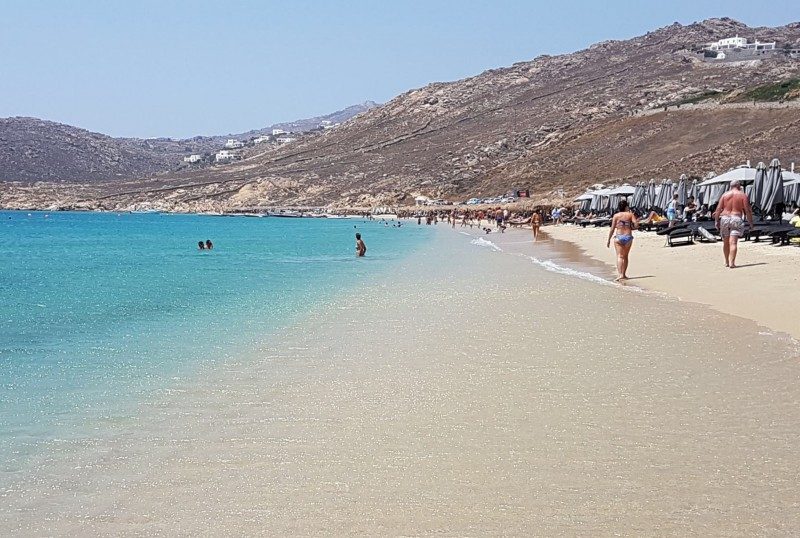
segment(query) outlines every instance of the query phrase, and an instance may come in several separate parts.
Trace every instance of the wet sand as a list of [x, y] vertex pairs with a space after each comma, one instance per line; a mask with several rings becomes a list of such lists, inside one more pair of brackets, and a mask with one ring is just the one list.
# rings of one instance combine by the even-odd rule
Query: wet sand
[[[205, 370], [144, 405], [123, 434], [110, 441], [86, 439], [41, 462], [36, 476], [2, 495], [1, 535], [370, 535], [585, 535], [791, 535], [800, 531], [796, 512], [800, 499], [800, 351], [795, 340], [765, 331], [750, 321], [614, 285], [588, 271], [604, 267], [553, 244], [532, 245], [520, 234], [465, 236], [440, 226], [435, 240], [400, 264], [393, 276], [365, 280], [359, 293], [335, 300], [272, 336], [252, 355]], [[577, 265], [561, 264], [571, 256]]]
[[[638, 232], [632, 249], [629, 276], [634, 277], [629, 283], [646, 289], [662, 292], [679, 299], [702, 303], [722, 312], [750, 319], [769, 328], [788, 333], [800, 339], [800, 249], [792, 246], [775, 247], [764, 241], [758, 243], [740, 241], [736, 269], [725, 268], [721, 243], [698, 243], [685, 246], [667, 247], [665, 238], [654, 233]], [[614, 271], [615, 253], [613, 248], [606, 248], [606, 240], [609, 228], [566, 226], [545, 226], [546, 235], [555, 239], [572, 243], [593, 259], [603, 262], [610, 271]]]

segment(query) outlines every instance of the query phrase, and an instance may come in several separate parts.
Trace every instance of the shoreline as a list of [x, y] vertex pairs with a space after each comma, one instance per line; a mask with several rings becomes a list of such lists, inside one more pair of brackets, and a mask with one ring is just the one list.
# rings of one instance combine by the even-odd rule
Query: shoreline
[[[696, 242], [692, 245], [671, 247], [665, 246], [665, 238], [649, 232], [636, 232], [634, 244], [630, 257], [630, 281], [619, 285], [632, 285], [646, 290], [659, 292], [679, 300], [702, 304], [722, 313], [745, 318], [770, 329], [786, 333], [800, 341], [800, 321], [797, 314], [797, 306], [800, 302], [800, 249], [789, 247], [776, 247], [764, 242], [739, 241], [738, 266], [735, 270], [726, 269], [722, 262], [721, 242], [713, 243]], [[615, 275], [615, 250], [604, 247], [609, 228], [581, 227], [568, 225], [542, 227], [547, 237], [572, 244], [590, 259], [601, 263]]]
[[[142, 405], [123, 433], [107, 441], [98, 437], [64, 443], [34, 471], [41, 474], [4, 492], [0, 533], [12, 535], [155, 534], [394, 535], [525, 535], [594, 534], [753, 534], [766, 526], [789, 533], [796, 504], [798, 397], [797, 347], [781, 336], [761, 334], [754, 323], [650, 294], [629, 293], [597, 276], [605, 267], [566, 242], [534, 244], [523, 234], [456, 234], [440, 223], [430, 240], [398, 261], [392, 274], [365, 274], [355, 291], [317, 305], [250, 353], [207, 366]], [[663, 361], [664, 342], [677, 334], [688, 349]], [[707, 329], [723, 322], [733, 330], [730, 335]], [[621, 318], [631, 330], [619, 331]]]

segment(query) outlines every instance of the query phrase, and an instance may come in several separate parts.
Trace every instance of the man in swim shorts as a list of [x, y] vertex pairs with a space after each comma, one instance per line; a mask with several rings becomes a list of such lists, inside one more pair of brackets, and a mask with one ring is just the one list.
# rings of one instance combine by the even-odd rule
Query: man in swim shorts
[[724, 194], [719, 201], [718, 206], [714, 214], [716, 225], [723, 240], [723, 250], [726, 267], [735, 268], [735, 262], [738, 249], [738, 240], [743, 235], [746, 221], [753, 225], [753, 215], [749, 199], [741, 187], [741, 183], [737, 180], [733, 180], [729, 191]]

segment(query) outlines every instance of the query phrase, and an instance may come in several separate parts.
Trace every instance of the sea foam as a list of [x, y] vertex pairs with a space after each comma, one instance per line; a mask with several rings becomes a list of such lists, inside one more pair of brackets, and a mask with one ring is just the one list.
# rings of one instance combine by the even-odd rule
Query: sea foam
[[551, 260], [541, 260], [533, 256], [525, 256], [535, 264], [543, 268], [548, 271], [569, 276], [571, 276], [596, 283], [606, 285], [613, 285], [615, 284], [603, 278], [585, 271], [581, 271], [562, 266]]
[[471, 244], [483, 247], [491, 248], [493, 250], [497, 252], [502, 252], [502, 249], [494, 243], [481, 237], [471, 240]]

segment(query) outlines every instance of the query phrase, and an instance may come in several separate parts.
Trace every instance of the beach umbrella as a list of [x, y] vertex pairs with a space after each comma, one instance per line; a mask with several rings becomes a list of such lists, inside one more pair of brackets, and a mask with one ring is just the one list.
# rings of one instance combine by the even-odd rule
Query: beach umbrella
[[785, 204], [789, 205], [793, 203], [800, 205], [800, 180], [793, 180], [784, 183], [784, 198]]
[[709, 174], [709, 177], [698, 185], [703, 198], [703, 203], [712, 206], [716, 204], [724, 193], [728, 190], [730, 183], [734, 180], [738, 180], [743, 186], [754, 183], [757, 169], [744, 165], [730, 170], [720, 175], [716, 176]]
[[676, 192], [678, 195], [678, 203], [683, 206], [687, 205], [688, 192], [687, 177], [684, 173], [680, 177]]
[[784, 170], [782, 173], [783, 177], [784, 203], [788, 207], [793, 203], [800, 204], [800, 175], [792, 171], [788, 171]]
[[646, 211], [650, 211], [655, 206], [657, 194], [655, 180], [651, 179], [646, 188], [645, 199], [644, 203]]
[[589, 211], [591, 203], [593, 197], [590, 192], [587, 192], [575, 198], [573, 201], [579, 204], [579, 210], [584, 213]]
[[626, 184], [609, 190], [608, 194], [609, 198], [608, 203], [608, 207], [611, 212], [616, 211], [620, 200], [624, 198], [628, 198], [634, 195], [635, 191], [635, 187]]
[[608, 202], [608, 195], [609, 189], [598, 189], [592, 193], [592, 199], [590, 205], [590, 210], [595, 213], [607, 210]]
[[643, 206], [645, 199], [646, 193], [646, 189], [644, 183], [640, 181], [641, 182], [637, 182], [630, 204], [632, 208], [638, 210], [642, 210], [646, 208]]
[[764, 193], [768, 179], [768, 172], [767, 168], [763, 162], [759, 162], [756, 166], [756, 172], [753, 184], [744, 189], [751, 201], [757, 209], [760, 208], [760, 203]]
[[696, 203], [700, 204], [701, 202], [697, 179], [694, 179], [688, 189], [689, 197], [693, 197]]
[[767, 215], [779, 204], [783, 204], [784, 200], [783, 193], [783, 179], [780, 161], [775, 157], [770, 164], [765, 183], [759, 196], [757, 206], [761, 211], [762, 215]]
[[657, 197], [655, 205], [659, 210], [664, 211], [668, 205], [672, 198], [673, 194], [674, 188], [673, 184], [671, 180], [666, 179], [662, 181]]

